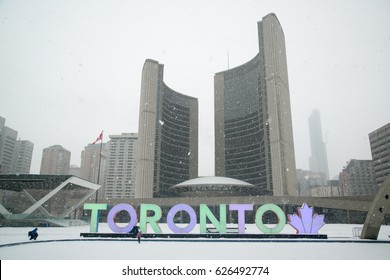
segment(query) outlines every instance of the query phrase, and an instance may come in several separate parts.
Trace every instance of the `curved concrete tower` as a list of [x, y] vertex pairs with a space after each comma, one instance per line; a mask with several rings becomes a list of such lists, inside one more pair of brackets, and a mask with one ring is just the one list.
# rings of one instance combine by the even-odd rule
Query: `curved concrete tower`
[[296, 184], [294, 144], [293, 137], [286, 55], [284, 34], [281, 26], [275, 14], [268, 14], [258, 24], [259, 53], [250, 61], [240, 66], [215, 74], [214, 80], [215, 98], [215, 168], [217, 176], [224, 176], [239, 179], [255, 185], [257, 189], [256, 194], [283, 195], [298, 195]]
[[136, 183], [135, 198], [149, 198], [161, 196], [171, 196], [169, 188], [179, 183], [198, 176], [198, 99], [173, 91], [163, 82], [163, 75], [164, 65], [148, 58], [144, 64], [142, 72], [138, 138]]

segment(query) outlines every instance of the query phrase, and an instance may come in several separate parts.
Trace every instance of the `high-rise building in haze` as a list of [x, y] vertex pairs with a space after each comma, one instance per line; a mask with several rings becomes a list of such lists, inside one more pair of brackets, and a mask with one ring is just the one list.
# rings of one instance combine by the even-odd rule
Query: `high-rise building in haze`
[[81, 178], [96, 184], [102, 185], [98, 192], [98, 197], [103, 199], [105, 190], [104, 184], [105, 186], [107, 164], [108, 144], [106, 143], [98, 143], [96, 144], [90, 144], [84, 147], [84, 149], [81, 154], [81, 158], [80, 175]]
[[44, 149], [42, 154], [42, 158], [40, 170], [40, 174], [49, 175], [69, 175], [69, 170], [70, 164], [71, 152], [67, 150], [60, 145], [55, 145]]
[[379, 187], [383, 183], [390, 174], [390, 122], [374, 131], [369, 134], [369, 138], [373, 163], [376, 182]]
[[135, 198], [136, 161], [138, 136], [138, 133], [123, 133], [120, 135], [109, 135], [110, 139], [109, 143], [107, 165], [106, 178], [104, 190], [104, 197], [108, 199], [121, 198]]
[[19, 133], [15, 130], [6, 126], [5, 125], [5, 118], [1, 117], [0, 118], [0, 174], [6, 174], [11, 173], [14, 155], [17, 139], [17, 135]]
[[327, 155], [326, 146], [323, 140], [320, 113], [318, 110], [313, 110], [313, 111], [309, 119], [309, 129], [311, 149], [311, 156], [309, 160], [309, 167], [311, 172], [319, 173], [323, 174], [325, 179], [329, 179], [329, 175]]
[[135, 198], [150, 198], [156, 196], [169, 196], [171, 187], [186, 180], [198, 177], [198, 100], [194, 98], [175, 91], [168, 87], [163, 81], [164, 66], [153, 60], [147, 59], [144, 64], [142, 72], [139, 120], [138, 134], [139, 138], [137, 153], [137, 164], [136, 187]]
[[288, 77], [284, 34], [281, 26], [275, 14], [268, 14], [258, 24], [259, 53], [248, 62], [240, 66], [215, 74], [214, 80], [215, 100], [215, 171], [217, 176], [225, 176], [242, 180], [255, 185], [259, 194], [282, 195], [297, 195], [295, 158]]
[[27, 140], [17, 140], [18, 132], [15, 130], [6, 126], [5, 125], [6, 119], [0, 116], [0, 173], [7, 174], [11, 173], [16, 174], [29, 174], [31, 165], [34, 144]]
[[14, 155], [11, 173], [16, 174], [29, 174], [30, 170], [33, 152], [34, 144], [31, 142], [27, 140], [17, 140], [16, 142]]

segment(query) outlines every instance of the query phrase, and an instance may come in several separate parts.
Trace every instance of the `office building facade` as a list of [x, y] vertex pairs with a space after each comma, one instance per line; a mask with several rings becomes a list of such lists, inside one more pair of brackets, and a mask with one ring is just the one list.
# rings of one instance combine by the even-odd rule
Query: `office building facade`
[[259, 53], [250, 61], [240, 66], [215, 74], [214, 80], [215, 100], [215, 168], [216, 176], [225, 176], [245, 181], [256, 186], [258, 194], [280, 195], [298, 195], [296, 183], [294, 146], [288, 80], [284, 32], [275, 14], [268, 14], [258, 24]]
[[147, 59], [144, 64], [142, 72], [139, 123], [139, 128], [138, 132], [139, 136], [137, 160], [136, 191], [135, 198], [149, 198], [159, 196], [170, 196], [171, 194], [169, 189], [175, 185], [198, 176], [198, 100], [194, 98], [175, 91], [167, 86], [163, 81], [164, 71], [164, 66], [157, 61]]
[[340, 185], [340, 189], [341, 195], [346, 196], [374, 196], [378, 190], [378, 186], [375, 181], [374, 169], [373, 160], [361, 160], [351, 159], [343, 170], [339, 176]]
[[125, 198], [134, 198], [135, 196], [136, 162], [138, 135], [137, 133], [123, 133], [120, 135], [109, 135], [110, 140], [108, 144], [108, 152], [106, 174], [104, 189], [104, 196], [106, 199]]
[[376, 181], [379, 187], [383, 183], [390, 174], [390, 122], [382, 127], [374, 131], [369, 134], [369, 138], [370, 144], [373, 163]]
[[69, 170], [70, 164], [71, 152], [64, 148], [60, 145], [53, 145], [43, 150], [40, 171], [40, 175], [69, 175]]
[[0, 174], [29, 174], [31, 165], [34, 144], [27, 140], [17, 140], [18, 132], [15, 130], [6, 126], [5, 127], [6, 119], [0, 116]]

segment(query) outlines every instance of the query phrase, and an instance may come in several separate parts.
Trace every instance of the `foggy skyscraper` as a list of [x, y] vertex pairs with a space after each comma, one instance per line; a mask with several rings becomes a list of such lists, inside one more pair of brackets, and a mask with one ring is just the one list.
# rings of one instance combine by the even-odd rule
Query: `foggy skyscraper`
[[316, 108], [312, 113], [309, 119], [309, 127], [311, 150], [311, 156], [309, 159], [309, 165], [310, 171], [318, 173], [322, 173], [325, 177], [325, 179], [329, 179], [328, 162], [327, 157], [326, 146], [323, 140], [321, 120], [319, 111]]

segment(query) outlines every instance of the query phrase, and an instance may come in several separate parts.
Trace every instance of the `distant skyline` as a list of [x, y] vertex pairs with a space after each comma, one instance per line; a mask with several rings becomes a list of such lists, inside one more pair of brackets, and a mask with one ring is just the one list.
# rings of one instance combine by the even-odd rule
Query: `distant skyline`
[[390, 122], [388, 107], [390, 103], [390, 32], [390, 1], [351, 1], [232, 1], [142, 1], [135, 3], [131, 1], [72, 1], [58, 0], [24, 1], [0, 1], [0, 116], [6, 117], [6, 125], [18, 131], [18, 138], [35, 143], [31, 173], [39, 173], [43, 149], [58, 144], [71, 152], [71, 164], [80, 165], [82, 150], [104, 130], [104, 142], [108, 141], [108, 135], [137, 132], [142, 65], [147, 58], [158, 60], [164, 67], [165, 82], [176, 90], [199, 99], [199, 176], [214, 175], [214, 91], [213, 78], [215, 73], [243, 64], [257, 54], [257, 22], [270, 12], [276, 13], [285, 33], [295, 150], [296, 168], [309, 170], [310, 140], [307, 119], [316, 107], [321, 113], [324, 141], [327, 147], [330, 179], [338, 174], [350, 159], [371, 159], [368, 133]]

